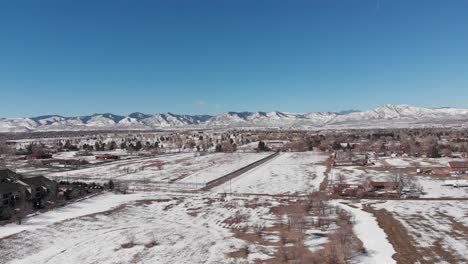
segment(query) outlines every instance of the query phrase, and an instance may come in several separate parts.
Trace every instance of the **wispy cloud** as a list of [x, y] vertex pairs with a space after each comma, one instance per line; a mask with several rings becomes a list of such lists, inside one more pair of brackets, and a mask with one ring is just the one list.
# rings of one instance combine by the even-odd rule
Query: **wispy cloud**
[[375, 10], [376, 12], [380, 11], [381, 7], [381, 0], [376, 0], [376, 5]]
[[199, 106], [203, 106], [207, 103], [205, 101], [201, 100], [197, 100], [196, 102], [195, 100], [195, 105]]

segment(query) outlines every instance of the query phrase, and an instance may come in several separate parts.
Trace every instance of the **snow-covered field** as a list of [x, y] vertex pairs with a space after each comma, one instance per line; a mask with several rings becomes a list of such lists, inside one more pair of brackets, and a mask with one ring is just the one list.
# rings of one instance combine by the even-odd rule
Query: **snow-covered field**
[[[3, 239], [0, 239], [1, 258], [0, 263], [175, 263], [253, 263], [257, 260], [273, 259], [279, 240], [274, 232], [265, 232], [263, 237], [267, 245], [262, 245], [236, 237], [232, 230], [246, 230], [259, 226], [268, 228], [283, 221], [283, 218], [271, 213], [271, 208], [280, 204], [273, 198], [241, 198], [229, 197], [220, 199], [216, 194], [182, 194], [141, 193], [132, 195], [122, 195], [106, 194], [77, 204], [29, 218], [25, 222], [24, 226], [18, 227], [10, 225], [1, 228]], [[326, 239], [317, 238], [312, 234], [304, 239], [311, 251], [321, 248]], [[248, 255], [233, 258], [229, 253], [238, 251], [243, 248], [248, 248]], [[251, 203], [262, 206], [246, 206]], [[236, 222], [237, 217], [242, 220]]]
[[319, 152], [305, 152], [303, 153], [282, 153], [277, 157], [254, 169], [216, 188], [215, 191], [222, 192], [230, 192], [253, 193], [273, 194], [294, 193], [306, 193], [314, 190], [318, 190], [320, 183], [324, 180], [326, 168], [324, 164], [329, 155]]
[[384, 159], [386, 163], [392, 166], [399, 167], [399, 168], [412, 167], [422, 167], [420, 168], [428, 167], [426, 168], [435, 167], [443, 167], [447, 166], [448, 162], [453, 161], [461, 161], [461, 159], [445, 158], [415, 158], [411, 157], [413, 158], [388, 158]]
[[193, 201], [176, 198], [154, 196], [153, 200], [129, 203], [112, 211], [79, 217], [63, 221], [58, 221], [53, 225], [20, 233], [0, 241], [2, 252], [1, 263], [175, 263], [225, 263], [226, 259], [223, 253], [227, 253], [236, 249], [243, 245], [242, 241], [234, 238], [227, 228], [222, 227], [221, 222], [231, 214], [233, 210], [218, 207], [207, 213], [208, 210], [196, 216], [188, 215], [187, 210], [203, 206], [204, 201], [200, 199]]
[[133, 180], [140, 180], [145, 177], [150, 178], [157, 177], [164, 178], [163, 173], [159, 173], [159, 169], [155, 165], [156, 160], [164, 163], [162, 171], [169, 171], [174, 166], [179, 167], [184, 161], [192, 159], [194, 155], [191, 153], [182, 153], [180, 154], [173, 154], [148, 157], [144, 157], [128, 160], [121, 160], [99, 165], [92, 166], [88, 168], [81, 169], [61, 172], [52, 173], [46, 176], [54, 179], [75, 180], [81, 180], [101, 182], [105, 182], [111, 179], [116, 180], [130, 179]]
[[[148, 183], [155, 182], [173, 182], [178, 181], [184, 183], [199, 183], [217, 178], [272, 154], [270, 153], [218, 153], [201, 156], [196, 156], [192, 153], [179, 153], [127, 160], [117, 161], [102, 165], [98, 165], [88, 168], [63, 172], [56, 172], [45, 175], [54, 179], [77, 180], [104, 182], [111, 180], [129, 182], [127, 183], [144, 182]], [[157, 166], [160, 162], [160, 167]]]
[[90, 163], [102, 163], [102, 161], [96, 160], [96, 156], [105, 154], [116, 155], [123, 159], [125, 159], [134, 158], [138, 156], [130, 155], [127, 151], [119, 149], [115, 149], [117, 150], [107, 151], [91, 152], [92, 155], [86, 156], [75, 155], [79, 152], [75, 151], [71, 151], [59, 152], [53, 154], [53, 158], [56, 159], [73, 159], [84, 160]]
[[[284, 153], [224, 184], [206, 192], [183, 189], [148, 189], [124, 195], [105, 193], [54, 210], [28, 217], [22, 225], [10, 224], [0, 227], [0, 263], [254, 263], [278, 257], [279, 252], [291, 246], [284, 235], [292, 231], [287, 228], [299, 208], [296, 197], [276, 197], [250, 196], [244, 194], [304, 194], [317, 190], [326, 177], [328, 153], [319, 152], [304, 152], [300, 153]], [[110, 179], [136, 185], [143, 181], [182, 184], [200, 183], [215, 179], [265, 157], [273, 153], [218, 153], [195, 157], [193, 153], [174, 154], [137, 158], [93, 165], [84, 169], [50, 173], [46, 176], [62, 179], [106, 182]], [[468, 205], [465, 201], [395, 201], [377, 202], [369, 200], [364, 202], [377, 209], [386, 209], [406, 227], [429, 262], [443, 263], [440, 255], [445, 252], [463, 263], [467, 261]], [[362, 210], [362, 203], [341, 200], [332, 203], [353, 214], [353, 232], [361, 241], [366, 250], [365, 254], [357, 252], [352, 263], [396, 263], [392, 256], [396, 250], [388, 240], [386, 234], [372, 214]], [[346, 182], [359, 183], [369, 176], [375, 181], [388, 180], [395, 172], [383, 169], [381, 165], [366, 167], [335, 167], [330, 175], [335, 183], [342, 174]], [[446, 182], [431, 176], [414, 176], [427, 192], [425, 198], [454, 197], [467, 197], [468, 188], [456, 188], [441, 185]], [[311, 253], [324, 250], [336, 225], [332, 224], [326, 227], [307, 226], [303, 243]], [[428, 253], [422, 249], [435, 246], [435, 253]], [[219, 193], [232, 191], [236, 194], [225, 197]], [[304, 218], [318, 220], [317, 216], [311, 214]]]
[[392, 172], [388, 171], [383, 171], [375, 170], [371, 167], [353, 166], [344, 166], [340, 167], [334, 167], [331, 172], [331, 178], [333, 183], [338, 183], [341, 177], [345, 183], [354, 184], [359, 184], [363, 182], [368, 178], [373, 181], [385, 181], [389, 179], [393, 174]]
[[[184, 178], [179, 182], [190, 183], [205, 183], [216, 179], [229, 173], [233, 172], [254, 162], [272, 155], [272, 153], [268, 152], [263, 152], [259, 153], [245, 153], [213, 154], [219, 159], [209, 167], [190, 175], [190, 176]], [[197, 163], [197, 160], [193, 161]]]
[[70, 219], [105, 211], [122, 204], [126, 202], [142, 199], [145, 197], [145, 193], [138, 193], [126, 195], [117, 195], [110, 193], [107, 193], [99, 195], [90, 198], [81, 200], [81, 201], [73, 203], [64, 207], [60, 208], [45, 213], [41, 213], [32, 216], [23, 221], [22, 225], [18, 225], [14, 223], [3, 226], [0, 229], [0, 239], [23, 231], [31, 231], [37, 229], [44, 228], [53, 224]]
[[464, 187], [456, 188], [452, 186], [443, 186], [449, 182], [444, 179], [438, 179], [434, 177], [426, 176], [419, 176], [414, 178], [417, 178], [417, 183], [422, 186], [425, 194], [420, 197], [427, 198], [448, 198], [446, 197], [455, 198], [468, 198], [468, 187]]
[[384, 203], [378, 203], [371, 206], [377, 209], [384, 209], [390, 212], [396, 219], [400, 221], [407, 230], [415, 243], [419, 252], [428, 263], [468, 263], [468, 203], [464, 201], [388, 201]]

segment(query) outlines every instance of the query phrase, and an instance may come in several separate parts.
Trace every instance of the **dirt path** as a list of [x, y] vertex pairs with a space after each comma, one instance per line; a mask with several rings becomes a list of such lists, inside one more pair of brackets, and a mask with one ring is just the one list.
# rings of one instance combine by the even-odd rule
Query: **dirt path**
[[325, 176], [326, 176], [322, 182], [320, 184], [319, 190], [323, 192], [326, 192], [328, 187], [329, 179], [331, 175], [330, 175], [333, 168], [334, 159], [335, 158], [331, 157], [325, 162], [326, 167]]
[[369, 205], [365, 205], [363, 210], [367, 212], [372, 213], [376, 218], [379, 225], [384, 231], [387, 234], [389, 242], [393, 245], [394, 248], [397, 253], [392, 256], [397, 262], [399, 264], [413, 264], [415, 263], [428, 264], [431, 262], [428, 262], [423, 259], [423, 255], [419, 252], [415, 246], [415, 242], [406, 229], [402, 224], [391, 215], [391, 213], [384, 209], [376, 210]]

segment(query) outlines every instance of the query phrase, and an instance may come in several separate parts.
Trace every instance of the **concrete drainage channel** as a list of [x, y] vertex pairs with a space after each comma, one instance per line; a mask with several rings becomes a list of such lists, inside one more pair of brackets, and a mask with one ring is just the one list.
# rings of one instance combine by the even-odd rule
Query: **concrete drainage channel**
[[280, 152], [276, 152], [276, 153], [257, 161], [250, 164], [237, 170], [214, 180], [207, 182], [205, 186], [200, 190], [205, 190], [203, 191], [209, 190], [222, 184], [230, 180], [243, 174], [252, 169], [257, 167], [270, 160], [276, 157], [280, 154]]

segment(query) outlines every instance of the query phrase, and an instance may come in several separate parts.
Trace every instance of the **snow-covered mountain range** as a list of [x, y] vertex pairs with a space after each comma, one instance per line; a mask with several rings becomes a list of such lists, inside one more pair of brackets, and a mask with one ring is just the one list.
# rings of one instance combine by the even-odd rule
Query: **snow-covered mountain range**
[[142, 130], [188, 128], [255, 127], [269, 127], [315, 129], [350, 128], [422, 127], [463, 126], [468, 123], [468, 109], [446, 108], [428, 108], [405, 105], [386, 105], [367, 111], [318, 112], [304, 113], [272, 112], [229, 112], [213, 116], [207, 115], [179, 115], [170, 113], [150, 115], [141, 113], [133, 113], [127, 116], [121, 116], [108, 113], [76, 117], [65, 117], [58, 115], [52, 115], [27, 118], [0, 118], [0, 132], [56, 131], [70, 130]]

